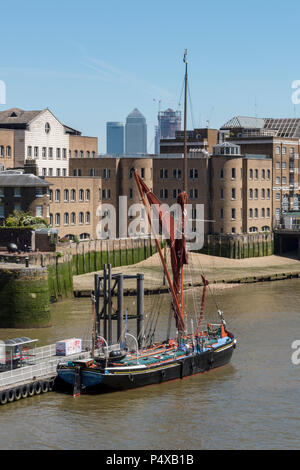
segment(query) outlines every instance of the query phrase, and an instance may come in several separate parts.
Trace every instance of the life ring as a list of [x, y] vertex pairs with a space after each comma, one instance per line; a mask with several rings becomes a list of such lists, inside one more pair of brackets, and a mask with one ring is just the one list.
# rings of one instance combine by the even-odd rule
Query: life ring
[[40, 382], [36, 382], [34, 385], [34, 390], [36, 395], [39, 395], [41, 393], [42, 389]]
[[15, 400], [17, 401], [21, 399], [22, 397], [22, 392], [20, 387], [19, 387], [14, 390], [15, 392]]
[[34, 384], [30, 384], [28, 387], [28, 394], [29, 396], [33, 396], [35, 393], [35, 389]]
[[6, 392], [2, 392], [0, 396], [0, 401], [1, 405], [5, 405], [6, 404], [8, 400], [7, 396], [7, 392], [5, 391]]
[[15, 399], [15, 391], [14, 389], [10, 389], [7, 394], [7, 399], [9, 403], [13, 402]]
[[45, 380], [42, 384], [42, 392], [44, 393], [48, 392], [49, 388], [49, 383], [46, 381]]
[[21, 389], [21, 392], [22, 398], [27, 398], [28, 396], [29, 391], [29, 387], [28, 385], [24, 385]]

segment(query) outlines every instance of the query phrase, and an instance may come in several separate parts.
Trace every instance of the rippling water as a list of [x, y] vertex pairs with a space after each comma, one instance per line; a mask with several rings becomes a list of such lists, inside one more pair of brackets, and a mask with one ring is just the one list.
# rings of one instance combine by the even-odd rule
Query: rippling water
[[[231, 364], [209, 373], [150, 387], [102, 395], [83, 395], [75, 399], [66, 394], [50, 393], [13, 403], [0, 408], [1, 431], [0, 449], [186, 449], [288, 449], [299, 448], [298, 430], [300, 425], [299, 392], [300, 366], [291, 364], [292, 342], [300, 338], [300, 280], [290, 280], [271, 283], [257, 284], [216, 292], [216, 299], [223, 308], [229, 329], [237, 336], [238, 342]], [[90, 326], [91, 310], [89, 299], [76, 299], [55, 304], [52, 309], [54, 325], [50, 328], [38, 330], [0, 330], [0, 339], [22, 335], [40, 339], [39, 345], [53, 343], [58, 339], [87, 334]], [[160, 324], [164, 330], [168, 323], [168, 306], [164, 297]], [[214, 308], [212, 301], [208, 300], [207, 310]], [[133, 302], [134, 298], [126, 298], [127, 305]], [[155, 299], [145, 299], [155, 305]]]

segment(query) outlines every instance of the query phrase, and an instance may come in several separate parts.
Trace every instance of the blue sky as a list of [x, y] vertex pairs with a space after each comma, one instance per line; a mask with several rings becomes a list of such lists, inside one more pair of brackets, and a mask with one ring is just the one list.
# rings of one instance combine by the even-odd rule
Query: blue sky
[[98, 136], [100, 153], [106, 151], [106, 121], [124, 121], [131, 110], [136, 107], [145, 115], [148, 126], [148, 151], [153, 151], [154, 127], [160, 99], [162, 110], [171, 107], [178, 109], [184, 74], [183, 51], [188, 49], [191, 104], [188, 119], [189, 128], [203, 126], [210, 120], [210, 127], [218, 127], [235, 115], [245, 115], [267, 117], [287, 117], [300, 116], [300, 104], [295, 106], [291, 102], [291, 81], [300, 80], [299, 44], [300, 34], [300, 3], [295, 1], [244, 1], [160, 0], [142, 1], [64, 0], [47, 2], [14, 0], [1, 5], [0, 58], [0, 79], [6, 83], [6, 105], [0, 105], [0, 110], [15, 106], [25, 109], [40, 109], [49, 107], [59, 120], [81, 130], [84, 134]]

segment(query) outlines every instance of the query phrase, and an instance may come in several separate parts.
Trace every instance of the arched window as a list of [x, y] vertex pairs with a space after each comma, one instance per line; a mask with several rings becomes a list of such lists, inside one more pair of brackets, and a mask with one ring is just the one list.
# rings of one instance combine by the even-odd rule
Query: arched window
[[88, 188], [86, 191], [86, 201], [90, 201], [90, 191]]
[[61, 190], [57, 189], [55, 191], [55, 202], [60, 202], [60, 191]]
[[64, 201], [67, 202], [68, 202], [69, 198], [69, 191], [70, 190], [66, 189], [64, 191]]
[[71, 224], [74, 225], [76, 224], [76, 216], [75, 212], [72, 212], [71, 215]]
[[262, 229], [263, 232], [270, 231], [270, 227], [268, 226], [263, 226]]
[[60, 225], [60, 213], [56, 213], [55, 216], [55, 223], [56, 225]]
[[79, 214], [79, 224], [83, 224], [84, 222], [84, 214], [85, 213], [81, 212]]
[[67, 225], [69, 224], [69, 215], [66, 211], [66, 213], [64, 213], [64, 224]]
[[84, 191], [85, 190], [81, 189], [79, 191], [79, 201], [83, 201], [84, 199]]
[[86, 157], [89, 158], [90, 158], [90, 151], [87, 151], [86, 153]]
[[1, 145], [0, 148], [0, 157], [4, 157], [4, 146]]
[[85, 220], [86, 224], [90, 224], [90, 212], [86, 212], [86, 216]]
[[276, 151], [276, 155], [280, 155], [280, 146], [276, 146], [275, 153]]
[[73, 189], [71, 191], [71, 200], [72, 202], [76, 201], [76, 191], [77, 190]]
[[8, 146], [6, 148], [6, 157], [9, 157], [10, 159], [11, 155], [11, 148], [12, 147]]
[[257, 227], [250, 227], [249, 232], [257, 232], [258, 231]]

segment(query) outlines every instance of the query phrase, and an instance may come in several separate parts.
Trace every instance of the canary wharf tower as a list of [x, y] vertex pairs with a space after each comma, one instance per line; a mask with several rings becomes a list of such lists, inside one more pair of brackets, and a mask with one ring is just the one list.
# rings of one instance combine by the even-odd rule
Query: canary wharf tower
[[125, 130], [125, 151], [126, 155], [147, 154], [147, 129], [146, 120], [144, 116], [140, 112], [136, 107], [127, 117], [126, 121]]

